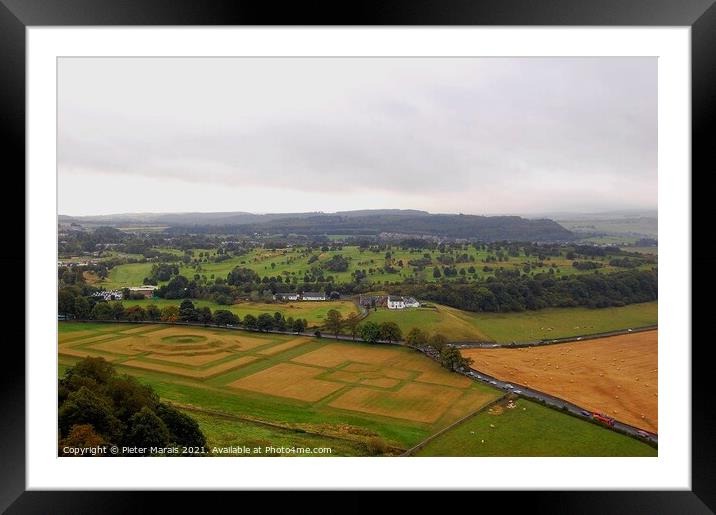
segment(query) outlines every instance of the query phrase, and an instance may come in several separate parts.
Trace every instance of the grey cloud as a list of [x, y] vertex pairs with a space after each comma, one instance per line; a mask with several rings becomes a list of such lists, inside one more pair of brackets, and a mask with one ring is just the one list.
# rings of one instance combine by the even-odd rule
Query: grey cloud
[[[447, 213], [480, 197], [482, 212], [561, 210], [594, 203], [604, 207], [656, 207], [656, 59], [649, 58], [522, 59], [189, 59], [65, 59], [60, 61], [58, 165], [61, 179], [73, 173], [123, 175], [129, 183], [139, 177], [164, 178], [168, 187], [209, 182], [231, 188], [254, 186], [340, 195], [369, 190], [389, 192], [397, 204], [415, 194], [447, 199], [436, 208]], [[203, 210], [219, 210], [208, 202]], [[63, 202], [82, 202], [80, 197]]]

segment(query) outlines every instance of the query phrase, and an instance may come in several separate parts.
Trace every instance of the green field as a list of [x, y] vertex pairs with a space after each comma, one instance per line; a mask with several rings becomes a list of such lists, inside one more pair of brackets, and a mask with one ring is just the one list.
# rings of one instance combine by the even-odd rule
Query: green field
[[367, 319], [375, 322], [394, 321], [400, 326], [405, 335], [414, 326], [431, 333], [438, 331], [452, 341], [493, 341], [501, 343], [518, 342], [558, 338], [597, 333], [657, 324], [658, 316], [658, 301], [620, 307], [597, 309], [581, 308], [550, 308], [537, 311], [531, 311], [504, 313], [473, 313], [435, 304], [433, 308], [422, 308], [399, 310], [380, 309], [370, 312]]
[[[369, 452], [364, 443], [338, 438], [333, 438], [323, 435], [303, 433], [297, 431], [229, 417], [203, 413], [193, 410], [181, 410], [197, 421], [210, 446], [224, 447], [228, 448], [238, 444], [251, 448], [259, 447], [263, 449], [269, 446], [277, 448], [296, 447], [314, 448], [319, 447], [328, 447], [332, 450], [328, 456], [359, 456]], [[262, 456], [297, 456], [290, 453], [262, 453]], [[251, 454], [236, 452], [221, 455], [238, 456], [246, 456]]]
[[502, 343], [508, 343], [512, 341], [531, 341], [606, 332], [617, 330], [658, 324], [658, 301], [618, 307], [596, 309], [582, 308], [550, 308], [537, 311], [527, 311], [519, 313], [497, 314], [480, 313], [468, 315], [491, 340]]
[[414, 327], [420, 328], [430, 334], [438, 332], [451, 341], [489, 341], [490, 339], [479, 327], [472, 318], [472, 314], [453, 308], [441, 305], [432, 305], [433, 307], [410, 308], [402, 310], [392, 310], [385, 308], [380, 308], [376, 311], [369, 311], [368, 320], [379, 324], [385, 322], [395, 322], [401, 329], [404, 336]]
[[97, 285], [109, 290], [142, 285], [144, 278], [149, 276], [152, 267], [152, 263], [131, 263], [114, 267], [110, 269], [106, 279], [97, 283]]
[[621, 247], [623, 251], [631, 252], [636, 252], [644, 254], [658, 255], [658, 247], [644, 247], [630, 246]]
[[570, 457], [624, 456], [657, 457], [657, 450], [648, 444], [542, 405], [522, 399], [517, 399], [515, 408], [509, 409], [503, 405], [490, 411], [485, 411], [459, 424], [436, 438], [414, 454], [418, 456], [475, 456]]
[[[339, 311], [344, 317], [351, 313], [360, 313], [358, 308], [352, 301], [320, 301], [312, 302], [308, 301], [281, 303], [265, 303], [245, 302], [228, 306], [205, 300], [191, 300], [196, 307], [208, 307], [213, 311], [222, 309], [231, 311], [243, 319], [248, 313], [257, 317], [263, 313], [270, 313], [281, 312], [285, 318], [289, 317], [306, 319], [311, 326], [323, 326], [327, 312], [332, 309]], [[170, 305], [178, 306], [182, 299], [166, 299], [157, 298], [142, 300], [122, 300], [124, 308], [136, 305], [145, 307], [149, 304], [153, 304], [161, 308]]]
[[[161, 398], [196, 413], [211, 445], [244, 445], [257, 440], [296, 445], [318, 442], [334, 448], [336, 455], [367, 455], [371, 439], [378, 439], [387, 446], [387, 454], [399, 453], [463, 416], [473, 412], [499, 396], [499, 391], [447, 371], [418, 352], [402, 347], [340, 342], [322, 339], [181, 326], [64, 323], [59, 323], [59, 355], [60, 373], [84, 356], [100, 356], [112, 362], [119, 372], [127, 373], [152, 386]], [[270, 427], [257, 422], [267, 422], [277, 427]]]
[[[303, 277], [316, 266], [329, 260], [333, 255], [341, 255], [349, 261], [348, 270], [343, 272], [324, 271], [324, 276], [333, 278], [336, 283], [352, 282], [352, 273], [358, 270], [365, 270], [368, 281], [376, 285], [411, 279], [432, 282], [437, 280], [433, 275], [434, 270], [439, 264], [437, 260], [441, 253], [437, 250], [403, 250], [396, 247], [391, 249], [390, 263], [395, 272], [385, 272], [386, 253], [352, 246], [345, 246], [338, 250], [308, 252], [305, 248], [291, 248], [271, 250], [261, 248], [252, 250], [248, 253], [219, 262], [211, 262], [212, 257], [216, 255], [216, 249], [192, 249], [192, 263], [180, 265], [180, 274], [190, 279], [198, 276], [209, 281], [216, 278], [225, 278], [234, 267], [245, 267], [253, 270], [262, 277], [280, 276], [295, 284], [303, 284]], [[471, 281], [492, 276], [496, 268], [524, 270], [528, 264], [532, 273], [549, 272], [550, 266], [554, 264], [556, 276], [590, 273], [592, 271], [581, 271], [574, 268], [571, 261], [562, 256], [548, 257], [540, 263], [537, 256], [527, 256], [522, 253], [516, 256], [506, 256], [507, 261], [485, 262], [492, 253], [467, 246], [462, 250], [449, 255], [466, 254], [475, 260], [453, 264], [458, 271], [465, 270], [465, 275], [457, 275]], [[111, 269], [108, 278], [97, 285], [110, 289], [140, 285], [151, 269], [152, 263], [131, 263], [117, 266]], [[427, 253], [433, 263], [420, 270], [409, 264], [410, 260], [420, 259]], [[608, 265], [609, 257], [596, 257], [591, 259], [603, 262], [605, 266], [599, 270], [612, 273], [621, 269]], [[164, 247], [156, 249], [164, 252], [172, 252]], [[471, 266], [476, 270], [474, 274], [467, 272]], [[653, 265], [643, 265], [642, 269], [648, 269]], [[312, 263], [308, 261], [313, 257], [318, 259]], [[486, 266], [493, 270], [482, 270]]]

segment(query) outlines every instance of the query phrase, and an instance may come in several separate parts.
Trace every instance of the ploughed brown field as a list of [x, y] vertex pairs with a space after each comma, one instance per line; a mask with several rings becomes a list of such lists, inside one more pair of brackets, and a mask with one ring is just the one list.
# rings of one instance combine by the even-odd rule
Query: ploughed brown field
[[518, 383], [570, 401], [589, 410], [604, 413], [618, 420], [649, 431], [658, 432], [658, 354], [657, 350], [658, 330], [616, 336], [540, 347], [488, 349], [462, 349], [462, 354], [474, 359], [473, 368], [505, 381]]

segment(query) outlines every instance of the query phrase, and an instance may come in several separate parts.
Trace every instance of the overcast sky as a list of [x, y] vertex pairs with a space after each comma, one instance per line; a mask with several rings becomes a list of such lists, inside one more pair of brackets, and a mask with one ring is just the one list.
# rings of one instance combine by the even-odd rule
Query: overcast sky
[[531, 214], [560, 211], [587, 212], [657, 206], [657, 62], [655, 58], [595, 58], [245, 59], [64, 58], [59, 61], [58, 201], [60, 214], [78, 215], [135, 212], [244, 211], [263, 213], [394, 208], [473, 214]]

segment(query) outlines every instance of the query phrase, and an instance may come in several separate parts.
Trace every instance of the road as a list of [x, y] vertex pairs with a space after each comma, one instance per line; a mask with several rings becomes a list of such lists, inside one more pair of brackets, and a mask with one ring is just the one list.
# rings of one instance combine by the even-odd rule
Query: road
[[[476, 381], [479, 381], [495, 387], [531, 400], [542, 401], [546, 404], [557, 409], [564, 410], [586, 420], [591, 420], [591, 412], [588, 410], [562, 399], [553, 396], [543, 392], [514, 383], [510, 383], [499, 380], [494, 377], [478, 371], [471, 368], [467, 371], [461, 372]], [[605, 424], [598, 424], [603, 427], [627, 434], [635, 437], [639, 439], [646, 440], [658, 445], [658, 435], [624, 423], [615, 420], [614, 426], [610, 427]]]

